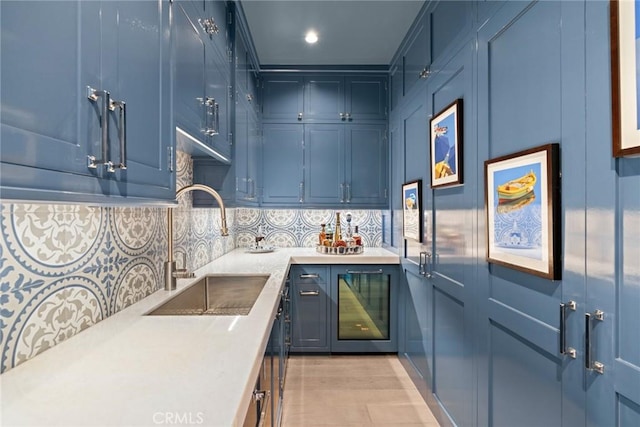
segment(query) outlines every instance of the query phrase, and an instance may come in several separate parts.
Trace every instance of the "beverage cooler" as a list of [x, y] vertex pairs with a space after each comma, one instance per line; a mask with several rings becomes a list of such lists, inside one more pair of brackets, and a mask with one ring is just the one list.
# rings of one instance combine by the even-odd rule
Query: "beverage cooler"
[[363, 265], [353, 265], [349, 266], [331, 266], [331, 352], [397, 352], [397, 305], [398, 291], [397, 266]]

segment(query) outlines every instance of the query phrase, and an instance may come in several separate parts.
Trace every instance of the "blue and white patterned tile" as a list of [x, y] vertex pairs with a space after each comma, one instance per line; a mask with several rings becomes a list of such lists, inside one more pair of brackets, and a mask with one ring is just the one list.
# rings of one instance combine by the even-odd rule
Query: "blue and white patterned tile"
[[119, 275], [116, 281], [117, 285], [111, 297], [111, 314], [115, 313], [139, 301], [157, 290], [161, 287], [162, 281], [154, 262], [148, 258], [138, 257], [126, 266]]
[[13, 204], [6, 215], [2, 216], [1, 232], [13, 259], [26, 270], [34, 274], [56, 277], [67, 275], [82, 268], [99, 249], [106, 235], [106, 214], [104, 209], [77, 205], [57, 205]]

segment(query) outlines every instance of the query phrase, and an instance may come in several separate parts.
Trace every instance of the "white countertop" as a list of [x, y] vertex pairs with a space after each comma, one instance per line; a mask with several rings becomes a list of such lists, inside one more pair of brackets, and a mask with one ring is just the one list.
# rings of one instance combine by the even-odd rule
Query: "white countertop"
[[[225, 427], [242, 425], [247, 406], [269, 337], [289, 264], [399, 264], [398, 255], [381, 248], [368, 248], [360, 255], [325, 255], [316, 253], [314, 248], [282, 248], [266, 254], [248, 254], [238, 249], [197, 270], [195, 279], [179, 279], [177, 291], [159, 291], [0, 376], [0, 426], [150, 426], [177, 424], [190, 424]], [[269, 273], [270, 277], [248, 316], [143, 316], [148, 312], [206, 274]]]

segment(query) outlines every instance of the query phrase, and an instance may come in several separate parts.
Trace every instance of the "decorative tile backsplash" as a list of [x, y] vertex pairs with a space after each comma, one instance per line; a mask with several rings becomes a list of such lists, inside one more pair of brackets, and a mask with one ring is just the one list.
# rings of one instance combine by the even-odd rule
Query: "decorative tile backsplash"
[[[266, 244], [278, 247], [314, 247], [318, 242], [318, 236], [321, 228], [320, 224], [330, 224], [335, 227], [335, 210], [319, 210], [253, 209], [237, 208], [236, 213], [236, 246], [245, 247], [254, 243], [254, 238], [259, 227], [261, 225]], [[352, 210], [352, 231], [357, 224], [364, 245], [370, 247], [380, 247], [382, 243], [382, 220], [381, 211], [365, 210]], [[341, 221], [343, 232], [346, 230], [345, 211], [342, 211]]]
[[[162, 287], [163, 264], [167, 257], [167, 209], [154, 207], [94, 207], [75, 205], [0, 203], [0, 372], [4, 372], [48, 349], [149, 295]], [[191, 193], [182, 195], [178, 207], [174, 208], [174, 253], [178, 266], [182, 267], [182, 253], [187, 253], [187, 268], [196, 270], [237, 247], [244, 247], [253, 243], [258, 226], [262, 225], [267, 244], [283, 247], [315, 246], [321, 223], [335, 223], [335, 211], [329, 210], [226, 209], [229, 237], [220, 237], [220, 209], [191, 209]], [[382, 246], [381, 211], [354, 210], [352, 225], [359, 225], [365, 246]], [[193, 176], [193, 165], [189, 154], [177, 153], [177, 188], [190, 184]]]

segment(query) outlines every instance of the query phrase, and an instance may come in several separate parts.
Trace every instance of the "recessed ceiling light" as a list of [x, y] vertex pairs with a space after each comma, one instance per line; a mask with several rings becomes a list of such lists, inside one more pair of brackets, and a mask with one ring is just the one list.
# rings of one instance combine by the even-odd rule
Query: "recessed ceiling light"
[[316, 32], [312, 30], [311, 30], [307, 32], [305, 36], [305, 41], [310, 44], [313, 44], [317, 42], [318, 40], [318, 36]]

